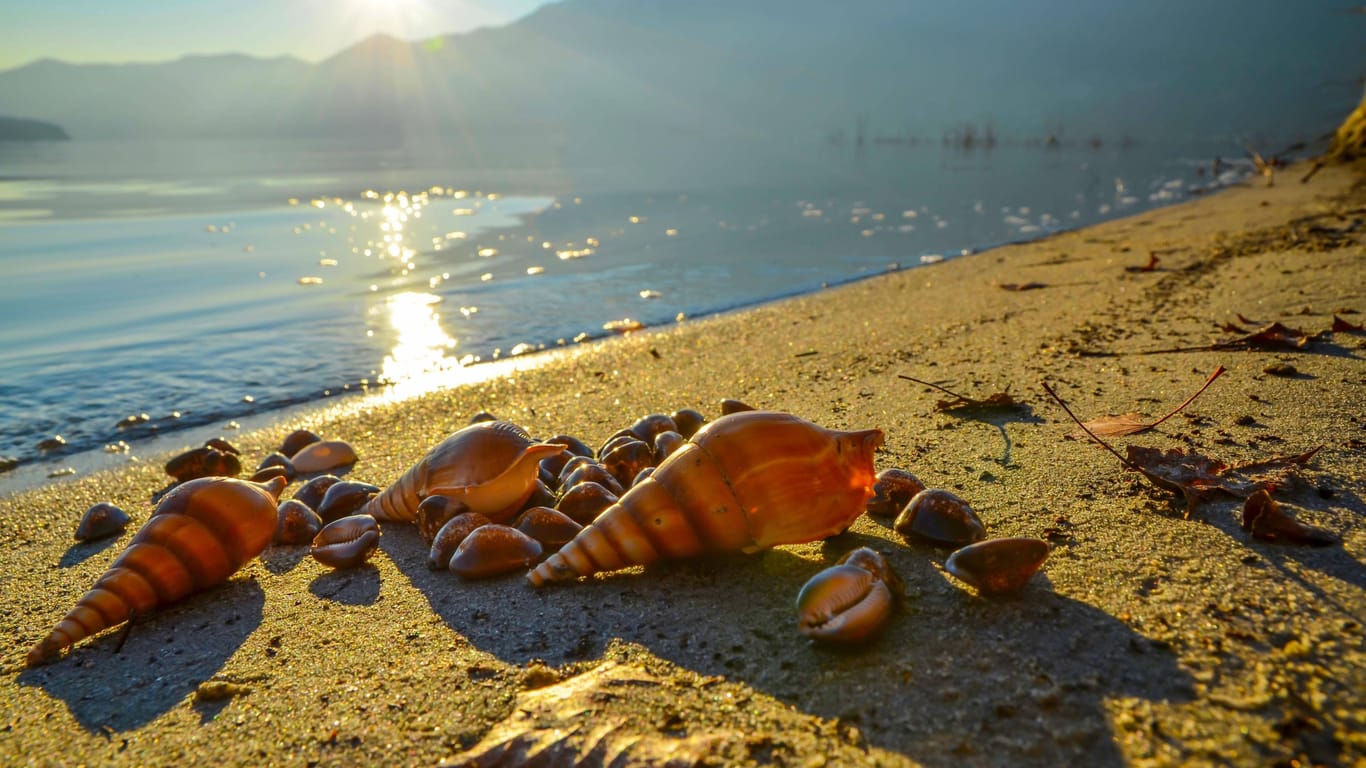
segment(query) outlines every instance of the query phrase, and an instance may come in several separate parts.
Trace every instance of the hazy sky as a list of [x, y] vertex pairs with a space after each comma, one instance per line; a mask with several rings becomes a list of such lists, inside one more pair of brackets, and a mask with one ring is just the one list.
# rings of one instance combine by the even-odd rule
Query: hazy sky
[[308, 60], [320, 60], [371, 34], [382, 32], [406, 39], [417, 39], [507, 23], [523, 16], [550, 0], [0, 0], [0, 71], [48, 57], [74, 62], [162, 61], [193, 53], [241, 52], [259, 56], [293, 55]]

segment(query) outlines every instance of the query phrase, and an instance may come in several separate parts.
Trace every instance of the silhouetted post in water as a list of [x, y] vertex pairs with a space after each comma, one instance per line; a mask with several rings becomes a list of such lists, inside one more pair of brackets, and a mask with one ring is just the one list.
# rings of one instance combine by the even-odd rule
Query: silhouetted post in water
[[860, 149], [864, 148], [867, 129], [867, 119], [866, 115], [858, 115], [856, 118], [856, 147]]

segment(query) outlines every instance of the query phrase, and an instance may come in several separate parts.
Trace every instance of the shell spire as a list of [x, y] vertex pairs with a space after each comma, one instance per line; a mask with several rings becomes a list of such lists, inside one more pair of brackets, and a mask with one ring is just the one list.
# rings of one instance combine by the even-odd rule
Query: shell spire
[[822, 539], [843, 531], [863, 512], [875, 484], [873, 454], [883, 441], [883, 433], [877, 429], [849, 432], [829, 430], [784, 412], [746, 411], [725, 416], [705, 426], [663, 462], [650, 477], [631, 488], [618, 502], [605, 510], [561, 550], [527, 574], [534, 586], [650, 563], [661, 558], [684, 558], [708, 552], [735, 551], [752, 552], [783, 544], [796, 544]]
[[133, 612], [141, 613], [179, 601], [192, 593], [221, 583], [267, 547], [277, 524], [277, 501], [287, 482], [282, 476], [261, 484], [229, 478], [213, 477], [187, 481], [168, 493], [125, 550], [49, 634], [29, 651], [26, 664], [32, 667], [55, 659], [64, 649], [82, 639], [127, 621]]
[[415, 522], [420, 501], [429, 496], [442, 495], [464, 503], [470, 510], [484, 515], [494, 522], [502, 522], [512, 517], [535, 490], [540, 460], [566, 451], [563, 445], [537, 442], [518, 426], [509, 422], [487, 421], [470, 425], [447, 437], [388, 488], [369, 502], [361, 511], [383, 521]]

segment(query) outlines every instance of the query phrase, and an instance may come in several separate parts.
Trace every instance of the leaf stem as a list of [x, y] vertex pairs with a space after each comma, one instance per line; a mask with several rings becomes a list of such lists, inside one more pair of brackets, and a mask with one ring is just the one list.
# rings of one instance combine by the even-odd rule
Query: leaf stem
[[1163, 417], [1148, 425], [1149, 429], [1154, 428], [1179, 413], [1198, 397], [1219, 377], [1227, 370], [1220, 364], [1216, 369], [1209, 377], [1202, 387], [1189, 397], [1172, 411]]
[[1147, 473], [1104, 441], [1095, 435], [1070, 409], [1058, 394], [1051, 388], [1047, 382], [1042, 382], [1043, 389], [1091, 439], [1111, 453], [1126, 467], [1147, 476]]

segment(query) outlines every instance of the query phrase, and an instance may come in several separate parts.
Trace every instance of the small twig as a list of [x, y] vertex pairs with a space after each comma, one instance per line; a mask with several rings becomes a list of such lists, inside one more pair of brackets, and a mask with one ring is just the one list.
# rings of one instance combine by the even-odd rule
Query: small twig
[[910, 381], [939, 390], [959, 400], [972, 402], [972, 399], [954, 392], [942, 386], [902, 374], [898, 374], [898, 378]]
[[1051, 388], [1047, 382], [1043, 382], [1042, 386], [1045, 391], [1067, 414], [1080, 428], [1098, 444], [1112, 454], [1124, 465], [1132, 470], [1148, 476], [1142, 469], [1094, 434], [1070, 409], [1057, 393]]
[[123, 648], [131, 632], [132, 627], [137, 615], [136, 609], [131, 609], [127, 621], [119, 634], [118, 640], [112, 652], [115, 655], [119, 654]]
[[1198, 397], [1220, 376], [1227, 371], [1221, 364], [1216, 369], [1209, 377], [1203, 386], [1172, 411], [1163, 417], [1148, 425], [1148, 429], [1154, 428], [1179, 413]]

